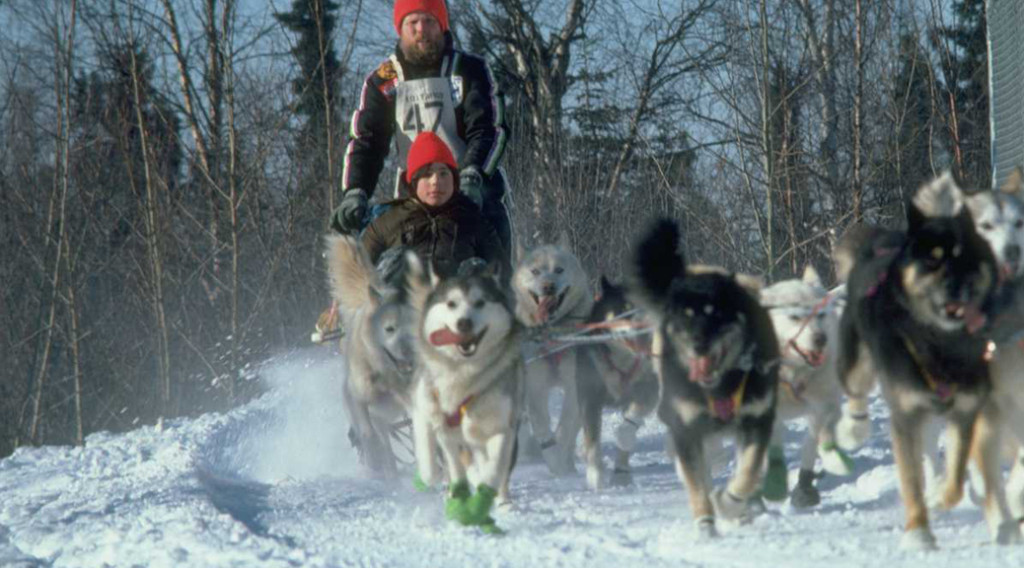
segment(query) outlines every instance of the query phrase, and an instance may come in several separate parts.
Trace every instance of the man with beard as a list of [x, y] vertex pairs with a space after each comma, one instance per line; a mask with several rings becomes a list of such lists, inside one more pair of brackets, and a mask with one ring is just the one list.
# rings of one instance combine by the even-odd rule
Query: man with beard
[[[351, 139], [345, 151], [342, 202], [332, 214], [331, 225], [338, 233], [358, 233], [367, 223], [367, 204], [375, 189], [393, 137], [396, 143], [398, 164], [405, 164], [411, 143], [419, 132], [432, 131], [445, 141], [452, 150], [458, 165], [459, 188], [480, 210], [496, 231], [504, 249], [511, 251], [511, 229], [507, 210], [502, 203], [506, 183], [498, 167], [508, 135], [504, 120], [503, 100], [487, 64], [483, 58], [454, 49], [444, 0], [395, 0], [393, 21], [400, 38], [395, 52], [365, 79], [358, 107], [351, 120]], [[412, 194], [400, 168], [396, 179], [395, 198]]]

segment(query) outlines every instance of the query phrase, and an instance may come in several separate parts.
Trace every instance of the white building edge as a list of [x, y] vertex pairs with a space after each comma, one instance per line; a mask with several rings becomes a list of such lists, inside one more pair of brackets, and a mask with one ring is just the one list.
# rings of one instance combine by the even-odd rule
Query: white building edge
[[998, 187], [1014, 168], [1019, 165], [1024, 166], [1024, 0], [986, 0], [988, 35], [991, 158], [994, 187]]

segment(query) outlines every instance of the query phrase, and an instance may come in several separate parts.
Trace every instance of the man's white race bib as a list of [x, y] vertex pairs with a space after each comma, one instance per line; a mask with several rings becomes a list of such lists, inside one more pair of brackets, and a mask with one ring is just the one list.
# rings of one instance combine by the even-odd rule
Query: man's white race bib
[[458, 135], [453, 95], [453, 83], [447, 76], [399, 82], [396, 89], [395, 115], [397, 124], [395, 136], [399, 162], [404, 168], [412, 142], [420, 132], [431, 131], [435, 133], [447, 143], [459, 165], [465, 152], [465, 144]]

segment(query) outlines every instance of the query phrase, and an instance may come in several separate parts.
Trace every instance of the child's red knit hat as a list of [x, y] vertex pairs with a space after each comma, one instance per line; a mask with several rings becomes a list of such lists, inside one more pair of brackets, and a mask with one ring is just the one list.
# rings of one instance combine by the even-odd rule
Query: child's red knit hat
[[417, 135], [408, 153], [406, 173], [406, 181], [411, 184], [418, 170], [433, 163], [442, 163], [448, 166], [453, 170], [457, 170], [457, 165], [454, 157], [448, 145], [438, 136], [434, 132], [425, 131]]

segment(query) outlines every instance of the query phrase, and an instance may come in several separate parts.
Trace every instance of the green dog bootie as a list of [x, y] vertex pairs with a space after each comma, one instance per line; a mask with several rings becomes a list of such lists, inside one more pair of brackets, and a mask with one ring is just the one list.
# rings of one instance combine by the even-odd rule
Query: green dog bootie
[[470, 498], [467, 504], [467, 509], [471, 518], [475, 524], [482, 524], [489, 518], [489, 513], [496, 496], [496, 491], [485, 484], [481, 484], [477, 489], [476, 493]]
[[770, 446], [768, 453], [768, 464], [767, 471], [764, 478], [762, 495], [766, 500], [778, 502], [786, 499], [788, 492], [788, 485], [787, 472], [784, 454], [782, 448], [777, 446]]
[[424, 493], [428, 493], [433, 491], [433, 487], [424, 482], [418, 472], [414, 473], [413, 484], [414, 489], [418, 492]]
[[852, 459], [835, 442], [827, 442], [819, 446], [819, 456], [821, 457], [824, 469], [829, 473], [839, 476], [847, 476], [852, 474], [854, 469], [854, 464]]
[[462, 479], [451, 486], [450, 495], [445, 504], [445, 515], [447, 519], [456, 521], [462, 524], [468, 524], [468, 511], [467, 507], [470, 496], [470, 489], [468, 481]]

